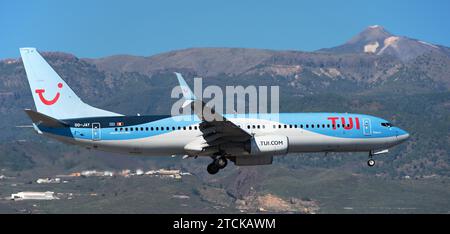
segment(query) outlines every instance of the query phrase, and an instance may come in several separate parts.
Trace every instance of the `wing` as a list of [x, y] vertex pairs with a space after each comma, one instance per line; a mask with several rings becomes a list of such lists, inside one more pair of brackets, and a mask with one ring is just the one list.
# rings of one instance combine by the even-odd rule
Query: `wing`
[[[175, 73], [178, 79], [185, 101], [182, 108], [190, 106], [191, 109], [202, 121], [199, 126], [202, 133], [202, 138], [197, 139], [187, 145], [185, 148], [188, 152], [195, 153], [211, 154], [218, 153], [231, 153], [226, 151], [226, 148], [220, 146], [227, 145], [235, 145], [239, 148], [242, 143], [247, 141], [252, 138], [252, 134], [238, 124], [235, 123], [221, 114], [217, 112], [212, 108], [208, 106], [202, 101], [197, 99], [182, 77], [180, 73]], [[244, 150], [243, 144], [241, 149]]]

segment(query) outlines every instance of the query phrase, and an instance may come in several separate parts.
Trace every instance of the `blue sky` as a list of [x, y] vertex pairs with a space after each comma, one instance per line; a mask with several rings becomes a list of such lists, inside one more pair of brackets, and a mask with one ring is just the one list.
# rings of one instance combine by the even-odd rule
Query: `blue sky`
[[368, 26], [378, 24], [383, 26], [393, 34], [404, 35], [433, 43], [450, 46], [450, 1], [444, 0], [346, 0], [282, 1], [206, 0], [202, 1], [190, 0], [139, 1], [135, 0], [120, 1], [104, 0], [40, 0], [36, 1], [22, 0], [0, 0], [0, 58], [19, 57], [18, 47], [36, 47], [41, 51], [62, 51], [72, 53], [80, 57], [100, 57], [117, 54], [151, 55], [172, 50], [194, 47], [237, 47], [311, 51], [326, 47], [332, 47], [343, 43]]

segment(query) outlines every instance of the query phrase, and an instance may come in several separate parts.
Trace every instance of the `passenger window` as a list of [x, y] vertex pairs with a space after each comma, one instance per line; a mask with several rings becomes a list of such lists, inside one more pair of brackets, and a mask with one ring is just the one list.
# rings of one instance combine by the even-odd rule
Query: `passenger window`
[[137, 127], [136, 126], [135, 131], [138, 131], [140, 129]]
[[284, 125], [284, 128], [287, 128], [287, 125]]
[[125, 128], [125, 131], [128, 131], [128, 128]]
[[168, 132], [170, 128], [168, 127], [166, 127], [166, 129]]
[[276, 125], [273, 125], [274, 130], [276, 127]]
[[250, 129], [250, 125], [247, 125], [247, 128]]
[[133, 131], [133, 128], [130, 128], [130, 131]]
[[337, 124], [337, 128], [340, 128], [340, 124]]
[[327, 124], [327, 128], [330, 128], [330, 124]]
[[314, 124], [311, 124], [311, 128], [314, 128]]
[[260, 129], [260, 125], [257, 125], [257, 128]]
[[175, 130], [175, 127], [172, 127], [172, 130]]
[[283, 126], [279, 125], [277, 126], [280, 128]]
[[298, 126], [296, 125], [293, 126], [296, 128], [298, 128]]
[[115, 132], [116, 131], [119, 129], [115, 128]]
[[185, 127], [184, 125], [183, 130], [186, 130], [186, 126]]
[[124, 128], [120, 128], [120, 131], [124, 130], [122, 129]]
[[196, 126], [194, 126], [194, 129], [197, 130], [199, 128]]
[[310, 125], [306, 124], [306, 128], [309, 128], [309, 126]]
[[292, 128], [292, 125], [289, 125], [289, 128]]
[[189, 130], [192, 130], [192, 126], [189, 126]]
[[178, 126], [178, 130], [181, 130], [181, 128], [182, 127]]
[[325, 124], [322, 124], [322, 128], [325, 128]]
[[159, 127], [156, 127], [155, 130], [158, 131], [159, 129]]
[[147, 127], [144, 129], [147, 131], [150, 129]]

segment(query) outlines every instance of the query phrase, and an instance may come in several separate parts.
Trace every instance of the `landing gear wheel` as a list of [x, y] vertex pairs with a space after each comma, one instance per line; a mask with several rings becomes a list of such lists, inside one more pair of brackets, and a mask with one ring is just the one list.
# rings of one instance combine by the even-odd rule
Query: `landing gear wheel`
[[207, 167], [207, 169], [208, 173], [213, 175], [217, 173], [218, 173], [218, 172], [220, 169], [214, 162], [210, 164]]
[[375, 164], [375, 160], [371, 159], [369, 159], [367, 163], [369, 167], [373, 167]]
[[217, 158], [214, 162], [219, 169], [222, 169], [226, 167], [227, 166], [227, 162], [228, 160], [224, 157], [221, 157]]

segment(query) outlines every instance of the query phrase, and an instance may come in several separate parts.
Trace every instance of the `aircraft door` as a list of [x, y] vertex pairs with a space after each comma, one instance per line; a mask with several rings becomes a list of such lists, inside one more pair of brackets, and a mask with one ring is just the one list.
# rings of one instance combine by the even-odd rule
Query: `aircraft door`
[[371, 127], [371, 123], [370, 119], [363, 119], [363, 131], [364, 135], [369, 136], [372, 134]]
[[92, 139], [93, 141], [97, 141], [101, 140], [101, 127], [100, 123], [92, 123]]

